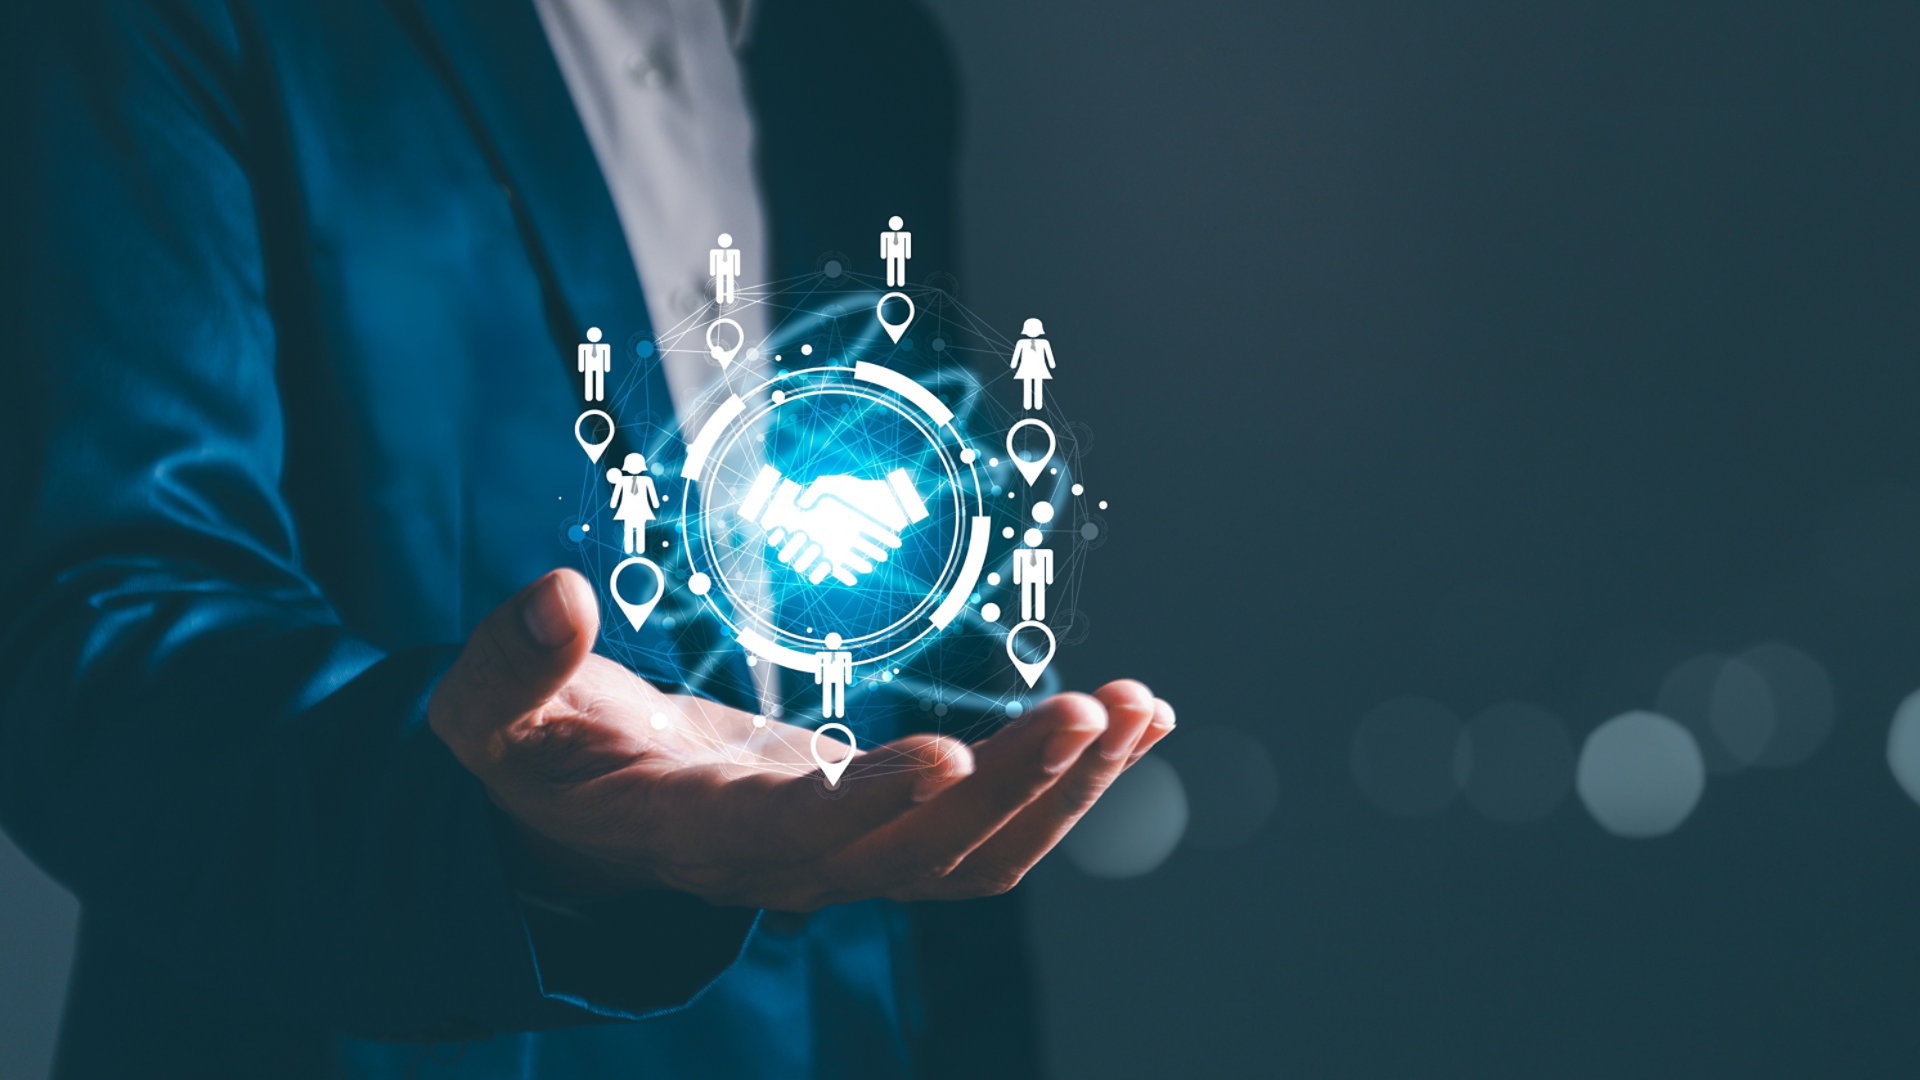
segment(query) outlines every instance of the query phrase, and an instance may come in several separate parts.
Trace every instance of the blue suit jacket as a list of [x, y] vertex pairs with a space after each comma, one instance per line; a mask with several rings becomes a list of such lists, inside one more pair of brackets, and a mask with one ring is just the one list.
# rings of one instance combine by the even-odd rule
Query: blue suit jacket
[[[518, 902], [486, 796], [422, 723], [434, 681], [477, 618], [542, 571], [574, 562], [555, 525], [554, 493], [578, 489], [573, 347], [590, 321], [617, 343], [648, 332], [641, 290], [612, 205], [532, 8], [522, 0], [387, 0], [84, 2], [19, 13], [8, 31], [5, 378], [0, 416], [0, 822], [83, 901], [83, 928], [57, 1070], [63, 1076], [849, 1076], [1021, 1074], [1033, 1061], [1018, 927], [1006, 902], [911, 908], [873, 902], [802, 919], [709, 908], [684, 896], [608, 902], [580, 924]], [[807, 270], [824, 249], [865, 250], [880, 212], [907, 214], [930, 256], [949, 238], [954, 101], [944, 49], [923, 13], [885, 0], [763, 1], [748, 65], [780, 277]]]

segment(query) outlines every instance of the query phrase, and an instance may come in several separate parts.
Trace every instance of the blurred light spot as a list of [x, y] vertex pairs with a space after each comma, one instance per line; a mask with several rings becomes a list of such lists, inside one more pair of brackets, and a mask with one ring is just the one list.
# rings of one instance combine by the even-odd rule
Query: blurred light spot
[[1154, 870], [1173, 852], [1187, 828], [1189, 809], [1184, 787], [1172, 764], [1148, 755], [1119, 776], [1067, 836], [1062, 846], [1071, 863], [1090, 876], [1115, 879], [1136, 877]]
[[1740, 659], [1762, 673], [1772, 693], [1774, 729], [1769, 743], [1753, 763], [1759, 767], [1778, 768], [1793, 766], [1807, 759], [1824, 744], [1832, 729], [1835, 716], [1835, 697], [1830, 677], [1822, 665], [1812, 657], [1788, 645], [1775, 642], [1763, 644], [1741, 654]]
[[1559, 718], [1536, 705], [1516, 702], [1493, 706], [1470, 720], [1461, 739], [1465, 761], [1455, 772], [1465, 771], [1462, 785], [1469, 803], [1487, 819], [1504, 822], [1524, 822], [1546, 817], [1563, 800], [1573, 781], [1574, 753], [1569, 736]]
[[1164, 753], [1185, 779], [1191, 817], [1184, 842], [1201, 848], [1222, 849], [1238, 846], [1253, 838], [1271, 817], [1278, 801], [1279, 783], [1272, 759], [1265, 746], [1253, 736], [1231, 728], [1205, 727], [1180, 732], [1180, 736], [1167, 742]]
[[1887, 750], [1888, 763], [1896, 780], [1909, 797], [1920, 803], [1920, 692], [1915, 692], [1902, 701], [1896, 710], [1889, 734]]
[[1772, 723], [1770, 694], [1762, 716], [1741, 719], [1726, 712], [1757, 704], [1760, 693], [1766, 692], [1765, 677], [1745, 663], [1727, 655], [1712, 653], [1693, 657], [1673, 669], [1663, 681], [1655, 701], [1656, 712], [1677, 722], [1691, 734], [1702, 756], [1704, 769], [1713, 774], [1735, 772], [1747, 763], [1729, 745], [1723, 732], [1732, 732], [1736, 739], [1743, 728], [1756, 728], [1763, 723], [1770, 732]]
[[1620, 837], [1649, 838], [1664, 835], [1679, 827], [1693, 811], [1704, 790], [1706, 770], [1697, 741], [1687, 729], [1667, 717], [1647, 712], [1630, 712], [1606, 721], [1588, 736], [1578, 759], [1575, 786], [1582, 802], [1601, 827]]
[[1461, 727], [1458, 717], [1443, 705], [1423, 698], [1401, 697], [1382, 704], [1363, 717], [1355, 732], [1350, 761], [1353, 777], [1365, 796], [1381, 811], [1395, 816], [1418, 817], [1437, 813], [1451, 802], [1458, 790], [1453, 773]]
[[1765, 643], [1734, 656], [1704, 653], [1675, 668], [1663, 682], [1656, 705], [1660, 713], [1678, 721], [1696, 737], [1708, 772], [1724, 773], [1748, 766], [1781, 768], [1800, 763], [1825, 743], [1834, 722], [1834, 693], [1826, 670], [1809, 655], [1781, 643]]

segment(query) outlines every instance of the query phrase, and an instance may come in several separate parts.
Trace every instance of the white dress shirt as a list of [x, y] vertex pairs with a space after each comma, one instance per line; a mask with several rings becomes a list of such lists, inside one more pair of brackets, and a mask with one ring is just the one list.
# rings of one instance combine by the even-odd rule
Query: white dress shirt
[[[709, 254], [723, 232], [741, 254], [739, 281], [744, 288], [766, 282], [768, 232], [754, 164], [754, 130], [737, 53], [750, 26], [750, 0], [534, 0], [541, 22], [603, 175], [637, 269], [656, 338], [668, 333], [708, 302]], [[684, 439], [694, 436], [701, 397], [721, 380], [721, 372], [705, 353], [704, 331], [698, 327], [687, 339], [696, 349], [661, 350], [660, 359]], [[740, 302], [724, 313], [741, 325], [745, 343], [763, 341], [766, 330], [761, 305]], [[754, 672], [763, 711], [778, 717], [777, 668], [761, 663]], [[766, 361], [742, 350], [732, 363], [736, 381], [765, 371]]]
[[[754, 130], [737, 53], [748, 29], [749, 5], [741, 0], [536, 0], [536, 9], [607, 184], [638, 272], [655, 335], [665, 335], [708, 301], [709, 255], [721, 233], [728, 233], [741, 256], [740, 285], [751, 286], [766, 282], [767, 230], [754, 165]], [[720, 374], [711, 361], [698, 351], [662, 353], [667, 385], [688, 438], [696, 401]], [[761, 341], [765, 332], [757, 304], [740, 304], [725, 313], [741, 324], [748, 342]], [[744, 349], [734, 364], [753, 364]]]

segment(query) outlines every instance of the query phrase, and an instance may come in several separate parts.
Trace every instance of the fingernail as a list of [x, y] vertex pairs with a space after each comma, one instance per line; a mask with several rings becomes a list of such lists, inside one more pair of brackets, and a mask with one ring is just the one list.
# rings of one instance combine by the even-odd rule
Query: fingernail
[[527, 600], [523, 608], [523, 621], [531, 637], [544, 649], [554, 650], [569, 644], [578, 634], [558, 573], [549, 576]]

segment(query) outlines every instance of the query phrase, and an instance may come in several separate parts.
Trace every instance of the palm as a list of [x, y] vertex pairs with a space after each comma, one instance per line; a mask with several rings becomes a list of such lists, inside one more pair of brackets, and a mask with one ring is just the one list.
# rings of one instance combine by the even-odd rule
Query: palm
[[[932, 734], [911, 736], [857, 755], [834, 791], [823, 783], [811, 755], [813, 732], [694, 698], [664, 694], [613, 662], [584, 652], [593, 635], [583, 632], [552, 685], [528, 694], [511, 649], [510, 632], [483, 626], [434, 699], [435, 727], [538, 846], [584, 863], [610, 887], [663, 886], [693, 893], [714, 902], [796, 910], [875, 896], [911, 899], [977, 895], [1007, 889], [1065, 833], [1117, 773], [1172, 727], [1171, 710], [1136, 683], [1113, 683], [1094, 696], [1063, 695], [1037, 705], [1024, 719], [973, 748]], [[508, 717], [479, 732], [459, 714], [481, 710], [482, 702]], [[1081, 756], [1097, 740], [1100, 753]]]

